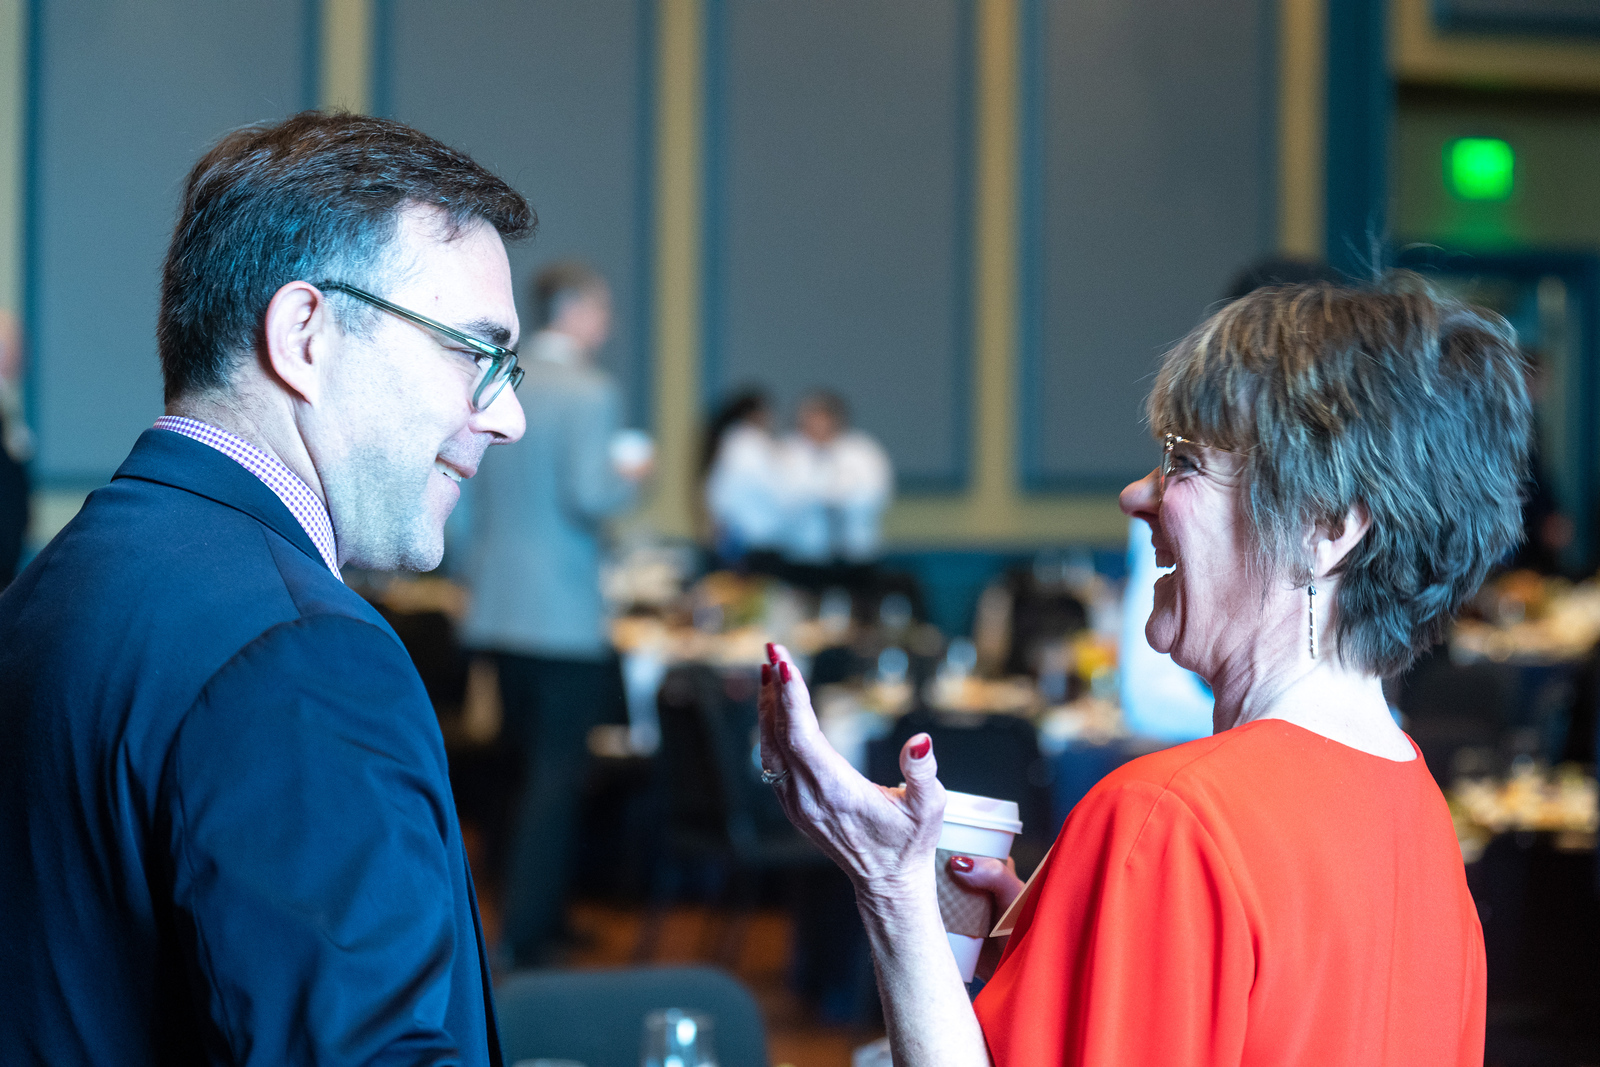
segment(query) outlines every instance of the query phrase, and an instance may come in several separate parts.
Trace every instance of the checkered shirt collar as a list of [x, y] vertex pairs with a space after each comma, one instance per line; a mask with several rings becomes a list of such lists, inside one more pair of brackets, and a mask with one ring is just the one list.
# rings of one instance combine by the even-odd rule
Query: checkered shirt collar
[[298, 522], [335, 576], [340, 576], [334, 533], [327, 510], [322, 501], [281, 461], [234, 434], [213, 425], [187, 417], [163, 416], [155, 421], [155, 428], [174, 432], [205, 444], [221, 452], [237, 462], [266, 485], [282, 502]]

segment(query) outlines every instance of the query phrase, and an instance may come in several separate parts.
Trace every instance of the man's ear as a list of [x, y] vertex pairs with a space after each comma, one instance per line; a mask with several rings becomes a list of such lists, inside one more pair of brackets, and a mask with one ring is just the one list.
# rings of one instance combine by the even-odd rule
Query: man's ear
[[1318, 529], [1313, 546], [1315, 575], [1319, 577], [1334, 571], [1357, 545], [1371, 527], [1371, 517], [1365, 505], [1358, 501], [1349, 509], [1339, 529]]
[[269, 302], [264, 321], [265, 369], [288, 390], [294, 398], [315, 405], [321, 398], [324, 377], [338, 329], [327, 296], [308, 282], [295, 281], [282, 285]]

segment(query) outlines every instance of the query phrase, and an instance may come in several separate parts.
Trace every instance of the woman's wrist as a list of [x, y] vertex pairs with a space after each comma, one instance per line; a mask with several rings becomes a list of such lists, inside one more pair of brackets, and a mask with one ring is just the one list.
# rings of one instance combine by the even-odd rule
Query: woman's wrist
[[936, 894], [934, 874], [931, 869], [923, 870], [920, 866], [904, 876], [893, 879], [879, 879], [870, 884], [857, 885], [857, 906], [869, 931], [875, 927], [892, 940], [898, 932], [936, 927], [942, 931], [943, 925]]

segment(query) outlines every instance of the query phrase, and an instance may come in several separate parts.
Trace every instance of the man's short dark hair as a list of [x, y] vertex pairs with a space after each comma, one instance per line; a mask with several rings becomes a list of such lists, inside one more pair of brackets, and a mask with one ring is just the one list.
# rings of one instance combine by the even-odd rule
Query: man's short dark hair
[[[276, 291], [288, 282], [337, 280], [379, 291], [402, 209], [415, 204], [440, 209], [452, 238], [473, 219], [484, 219], [506, 240], [531, 234], [537, 220], [523, 197], [469, 157], [403, 124], [370, 116], [305, 111], [279, 123], [248, 126], [228, 134], [197, 162], [188, 177], [162, 278], [158, 341], [167, 400], [226, 387], [234, 363], [259, 342], [267, 307]], [[366, 308], [335, 293], [334, 310], [343, 328], [359, 331], [373, 316]]]
[[572, 301], [608, 289], [603, 276], [585, 264], [575, 261], [561, 261], [549, 265], [540, 270], [534, 278], [532, 288], [536, 329], [545, 329], [558, 319]]

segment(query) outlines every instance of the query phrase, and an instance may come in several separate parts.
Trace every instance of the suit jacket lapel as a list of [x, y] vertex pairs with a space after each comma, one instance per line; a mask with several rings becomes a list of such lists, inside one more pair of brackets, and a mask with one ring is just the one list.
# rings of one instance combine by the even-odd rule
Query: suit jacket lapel
[[252, 516], [290, 542], [322, 566], [327, 566], [300, 523], [272, 490], [242, 465], [213, 447], [171, 431], [150, 429], [143, 432], [131, 452], [112, 478], [135, 478], [169, 486], [202, 496]]

